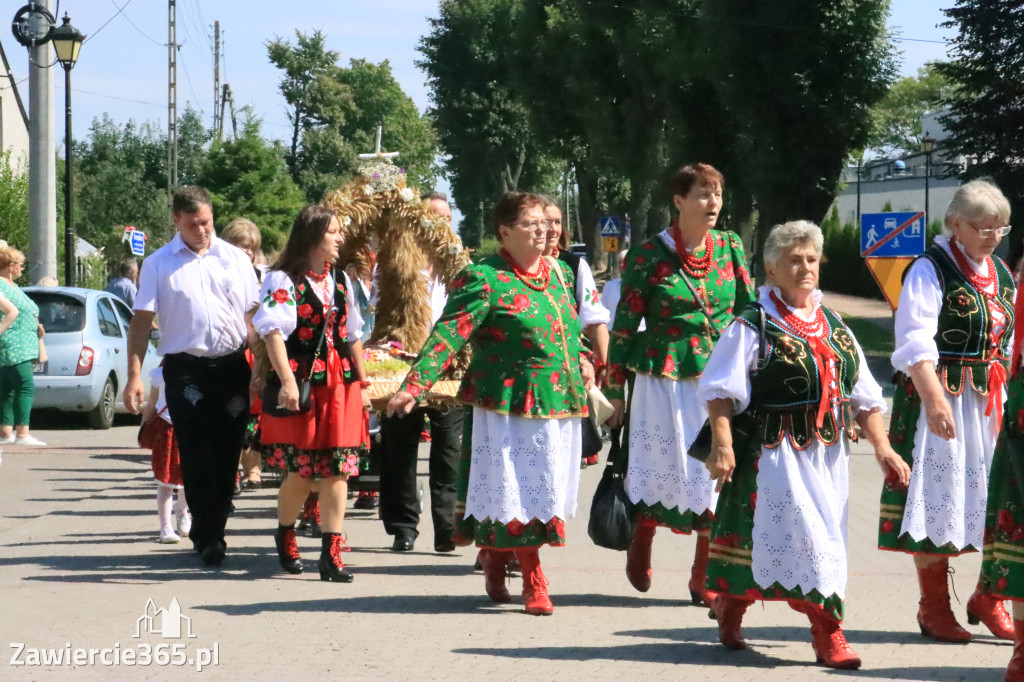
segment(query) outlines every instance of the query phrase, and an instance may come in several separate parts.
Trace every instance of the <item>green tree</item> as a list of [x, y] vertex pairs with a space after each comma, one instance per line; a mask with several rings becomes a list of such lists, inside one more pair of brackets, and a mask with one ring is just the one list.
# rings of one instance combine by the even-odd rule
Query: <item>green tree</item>
[[26, 163], [13, 158], [12, 151], [8, 149], [0, 153], [0, 235], [12, 246], [27, 253], [28, 245], [29, 200], [28, 191], [28, 172]]
[[[867, 147], [882, 156], [920, 151], [924, 132], [921, 127], [921, 118], [928, 111], [938, 109], [944, 100], [952, 94], [952, 89], [946, 78], [938, 68], [936, 63], [932, 62], [918, 69], [917, 77], [902, 77], [891, 86], [885, 97], [872, 108], [872, 130]], [[930, 131], [933, 135], [938, 131]]]
[[[440, 17], [431, 20], [431, 32], [420, 41], [419, 50], [425, 57], [416, 64], [426, 73], [434, 107], [428, 112], [435, 124], [441, 148], [446, 155], [444, 171], [452, 187], [454, 198], [464, 216], [462, 237], [467, 244], [475, 246], [480, 244], [480, 223], [486, 223], [486, 212], [501, 193], [521, 188], [553, 190], [552, 163], [544, 159], [534, 134], [529, 110], [509, 87], [514, 75], [510, 52], [517, 48], [515, 26], [518, 3], [514, 0], [443, 0], [440, 5]], [[489, 235], [490, 228], [485, 226], [482, 232]]]
[[[950, 50], [951, 61], [937, 66], [937, 70], [950, 81], [953, 89], [948, 99], [949, 113], [940, 119], [950, 136], [942, 141], [940, 150], [947, 158], [968, 157], [976, 159], [977, 163], [966, 167], [966, 178], [988, 177], [994, 180], [1010, 201], [1014, 215], [1020, 215], [1024, 208], [1024, 123], [1021, 116], [1024, 106], [1024, 72], [1021, 68], [1022, 37], [1024, 33], [1024, 10], [1020, 2], [1005, 3], [994, 0], [957, 0], [954, 7], [943, 11], [949, 19], [942, 27], [958, 30]], [[1020, 229], [1015, 229], [1010, 241], [1012, 259], [1019, 255], [1021, 247]]]
[[271, 251], [282, 247], [292, 223], [305, 202], [301, 191], [292, 180], [284, 160], [285, 151], [279, 143], [266, 141], [262, 136], [258, 119], [251, 118], [244, 123], [239, 139], [214, 142], [206, 159], [199, 168], [198, 183], [210, 190], [216, 226], [221, 227], [234, 218], [243, 217], [250, 219], [260, 227], [265, 250]]
[[[93, 121], [87, 141], [75, 143], [75, 196], [74, 205], [76, 234], [98, 247], [106, 247], [107, 252], [121, 254], [120, 237], [125, 225], [134, 225], [149, 236], [148, 245], [153, 248], [166, 242], [173, 235], [166, 189], [166, 140], [150, 122], [139, 124], [132, 120], [120, 125], [107, 115]], [[62, 210], [64, 202], [57, 202]]]
[[838, 179], [851, 150], [865, 147], [871, 126], [870, 108], [884, 96], [896, 73], [893, 44], [885, 28], [888, 0], [867, 0], [836, 2], [796, 0], [735, 0], [703, 5], [700, 16], [704, 70], [735, 123], [736, 153], [745, 163], [737, 169], [754, 197], [759, 218], [752, 264], [760, 272], [761, 246], [771, 226], [792, 219], [822, 220], [832, 202]]
[[296, 29], [294, 45], [278, 37], [266, 43], [269, 60], [283, 72], [279, 88], [289, 108], [287, 113], [292, 129], [289, 151], [285, 159], [294, 180], [298, 181], [301, 172], [300, 147], [304, 133], [311, 130], [319, 130], [343, 123], [345, 112], [352, 107], [352, 94], [337, 77], [340, 53], [326, 48], [326, 36], [318, 29], [307, 35]]

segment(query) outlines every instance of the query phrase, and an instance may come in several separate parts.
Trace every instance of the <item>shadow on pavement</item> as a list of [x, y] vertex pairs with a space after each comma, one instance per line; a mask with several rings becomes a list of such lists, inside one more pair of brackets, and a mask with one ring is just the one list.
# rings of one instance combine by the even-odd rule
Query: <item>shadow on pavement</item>
[[[313, 598], [309, 600], [285, 602], [264, 602], [245, 604], [195, 605], [192, 610], [207, 610], [232, 616], [249, 616], [264, 613], [287, 612], [324, 612], [379, 614], [451, 614], [486, 613], [505, 614], [507, 609], [494, 607], [486, 596], [416, 595], [398, 595], [355, 597], [341, 596], [334, 598]], [[338, 584], [339, 591], [344, 590], [344, 586]], [[357, 581], [361, 572], [356, 574]], [[318, 594], [324, 594], [322, 589]]]

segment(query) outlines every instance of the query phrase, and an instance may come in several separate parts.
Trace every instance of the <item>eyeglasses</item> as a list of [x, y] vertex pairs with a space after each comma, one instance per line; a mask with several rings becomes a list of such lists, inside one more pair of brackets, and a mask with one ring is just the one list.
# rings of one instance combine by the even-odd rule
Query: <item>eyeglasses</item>
[[521, 221], [511, 224], [515, 227], [522, 227], [532, 231], [540, 231], [546, 229], [547, 221], [535, 220], [529, 221]]
[[977, 232], [981, 238], [988, 238], [993, 236], [1001, 238], [1008, 234], [1011, 230], [1011, 226], [1007, 225], [995, 228], [979, 228], [967, 221], [967, 225]]

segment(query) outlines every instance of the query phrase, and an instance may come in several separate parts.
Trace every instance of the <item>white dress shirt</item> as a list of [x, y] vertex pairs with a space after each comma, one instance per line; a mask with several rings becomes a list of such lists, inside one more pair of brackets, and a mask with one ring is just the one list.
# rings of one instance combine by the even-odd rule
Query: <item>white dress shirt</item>
[[158, 350], [163, 355], [183, 352], [202, 357], [220, 357], [240, 349], [246, 341], [245, 314], [258, 304], [259, 284], [251, 261], [243, 251], [214, 236], [210, 248], [201, 256], [192, 251], [181, 238], [179, 233], [172, 240], [143, 261], [134, 309], [156, 313], [161, 335]]

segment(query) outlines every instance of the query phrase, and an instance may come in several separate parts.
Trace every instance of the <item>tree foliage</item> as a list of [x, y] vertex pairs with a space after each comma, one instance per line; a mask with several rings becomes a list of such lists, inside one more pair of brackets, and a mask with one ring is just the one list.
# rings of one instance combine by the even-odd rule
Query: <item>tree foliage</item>
[[[966, 168], [967, 178], [988, 177], [993, 179], [1010, 200], [1015, 216], [1024, 210], [1024, 77], [1020, 58], [1024, 51], [1024, 5], [1018, 1], [1007, 3], [994, 0], [957, 0], [954, 7], [943, 11], [949, 19], [942, 27], [958, 30], [950, 49], [951, 61], [936, 66], [937, 71], [949, 81], [952, 91], [948, 99], [949, 113], [940, 120], [951, 137], [940, 143], [943, 154], [948, 157], [966, 156], [976, 159], [977, 163]], [[1015, 230], [1011, 240], [1011, 257], [1020, 254], [1020, 230]]]
[[220, 228], [235, 218], [242, 217], [250, 219], [260, 228], [265, 250], [269, 252], [283, 247], [288, 232], [295, 218], [305, 203], [303, 194], [292, 180], [284, 160], [284, 149], [279, 143], [268, 141], [262, 137], [259, 120], [251, 118], [244, 123], [239, 139], [214, 142], [200, 168], [198, 182], [211, 192], [215, 224]]
[[0, 235], [7, 243], [24, 252], [28, 250], [29, 198], [28, 191], [28, 172], [27, 163], [14, 158], [10, 149], [0, 152]]
[[[921, 149], [924, 132], [921, 126], [921, 119], [926, 112], [937, 109], [953, 92], [946, 78], [933, 61], [918, 69], [917, 77], [902, 77], [893, 84], [884, 98], [872, 108], [872, 130], [867, 147], [880, 156], [889, 156], [917, 152]], [[938, 131], [929, 131], [934, 135]]]

